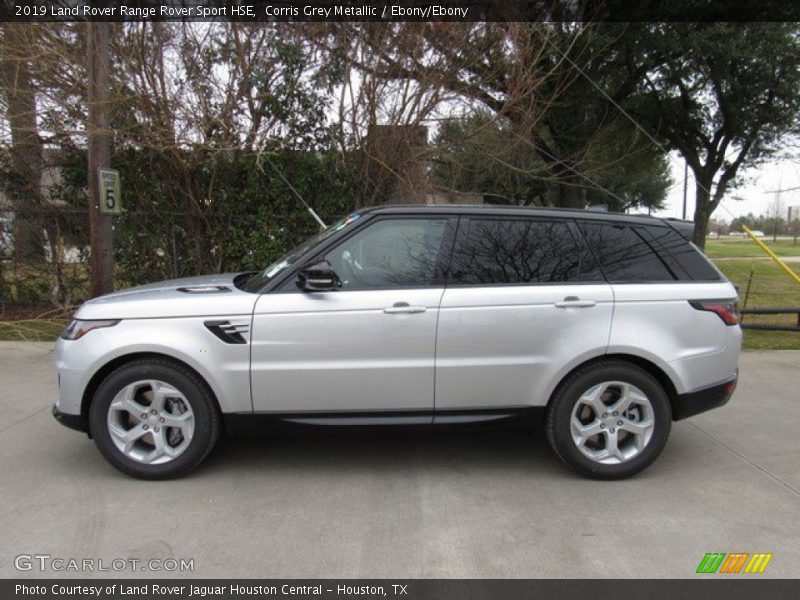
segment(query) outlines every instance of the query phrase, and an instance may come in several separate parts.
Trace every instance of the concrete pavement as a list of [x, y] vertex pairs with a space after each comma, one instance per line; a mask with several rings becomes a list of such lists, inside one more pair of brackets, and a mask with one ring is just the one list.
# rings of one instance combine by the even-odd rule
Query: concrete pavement
[[[132, 480], [107, 465], [90, 440], [55, 423], [49, 411], [56, 392], [51, 344], [0, 342], [0, 485], [1, 577], [87, 576], [79, 573], [16, 571], [15, 555], [44, 553], [62, 559], [193, 558], [194, 573], [142, 573], [151, 576], [236, 577], [366, 577], [409, 578], [442, 577], [692, 577], [705, 552], [772, 552], [774, 557], [762, 577], [800, 577], [800, 393], [800, 352], [749, 352], [742, 356], [740, 386], [729, 406], [674, 425], [668, 445], [659, 460], [639, 477], [618, 483], [584, 480], [559, 463], [547, 446], [543, 432], [324, 435], [226, 439], [195, 473], [179, 481], [147, 482]], [[123, 571], [115, 575], [129, 578], [141, 574]]]

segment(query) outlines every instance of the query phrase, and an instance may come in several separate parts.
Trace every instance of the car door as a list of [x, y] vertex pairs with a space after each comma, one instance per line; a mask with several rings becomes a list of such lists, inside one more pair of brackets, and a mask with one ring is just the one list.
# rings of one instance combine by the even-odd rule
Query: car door
[[[414, 412], [430, 422], [433, 406], [435, 339], [439, 304], [444, 289], [443, 254], [451, 249], [455, 220], [444, 217], [401, 217], [376, 217], [315, 259], [327, 260], [342, 283], [335, 291], [303, 292], [290, 280], [281, 291], [261, 295], [256, 305], [253, 320], [251, 367], [252, 398], [255, 412], [314, 412], [318, 413], [377, 411], [385, 414]], [[444, 244], [448, 230], [450, 243]]]
[[547, 391], [566, 366], [604, 352], [607, 347], [613, 309], [613, 293], [584, 244], [575, 225], [564, 219], [495, 218], [461, 217], [447, 288], [440, 307], [437, 348], [435, 403], [438, 421], [446, 420], [439, 412], [521, 407], [546, 404]]

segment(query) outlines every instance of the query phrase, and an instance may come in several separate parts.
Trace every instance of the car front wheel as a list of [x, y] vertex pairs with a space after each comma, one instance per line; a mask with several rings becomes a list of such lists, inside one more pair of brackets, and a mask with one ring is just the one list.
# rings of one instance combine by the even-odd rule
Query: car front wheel
[[608, 360], [589, 365], [573, 374], [561, 385], [552, 401], [547, 414], [547, 433], [550, 444], [563, 461], [581, 474], [598, 479], [621, 479], [635, 475], [650, 465], [660, 454], [668, 438], [671, 422], [671, 410], [668, 396], [658, 381], [643, 369], [623, 361]]
[[165, 479], [183, 476], [200, 464], [213, 448], [219, 436], [220, 426], [216, 403], [204, 384], [193, 372], [179, 364], [168, 360], [146, 359], [128, 363], [113, 371], [98, 387], [90, 408], [90, 426], [95, 443], [105, 458], [115, 467], [126, 474], [143, 479]]

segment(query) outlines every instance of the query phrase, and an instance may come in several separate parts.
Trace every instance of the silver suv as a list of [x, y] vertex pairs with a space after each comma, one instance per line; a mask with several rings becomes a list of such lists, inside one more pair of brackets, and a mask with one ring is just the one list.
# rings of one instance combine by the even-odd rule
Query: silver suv
[[741, 340], [734, 286], [685, 238], [688, 223], [596, 212], [494, 207], [379, 207], [354, 213], [262, 271], [176, 280], [123, 290], [85, 303], [57, 342], [56, 361], [60, 391], [53, 413], [61, 423], [88, 433], [108, 462], [129, 475], [153, 480], [188, 473], [208, 455], [223, 432], [284, 428], [360, 426], [544, 425], [551, 446], [564, 462], [586, 476], [605, 479], [627, 478], [651, 464], [666, 444], [671, 422], [725, 404], [735, 389]]

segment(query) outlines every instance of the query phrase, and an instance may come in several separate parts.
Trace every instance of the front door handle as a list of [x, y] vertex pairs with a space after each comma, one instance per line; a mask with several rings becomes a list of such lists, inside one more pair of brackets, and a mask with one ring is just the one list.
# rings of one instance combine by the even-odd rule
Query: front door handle
[[582, 300], [575, 296], [568, 296], [561, 301], [555, 303], [555, 307], [560, 308], [585, 308], [592, 307], [596, 306], [596, 302], [589, 300]]
[[425, 306], [418, 306], [410, 305], [405, 302], [396, 302], [392, 307], [388, 307], [384, 309], [384, 313], [389, 314], [410, 314], [423, 313], [427, 310]]

